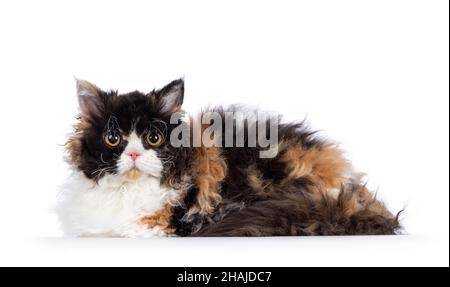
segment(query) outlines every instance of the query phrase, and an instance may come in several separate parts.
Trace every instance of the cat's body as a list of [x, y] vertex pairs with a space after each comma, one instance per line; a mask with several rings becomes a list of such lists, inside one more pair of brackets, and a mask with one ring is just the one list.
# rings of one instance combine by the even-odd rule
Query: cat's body
[[[397, 217], [393, 215], [369, 193], [335, 144], [316, 137], [302, 124], [287, 124], [275, 123], [278, 131], [276, 148], [278, 152], [272, 158], [261, 158], [260, 153], [263, 148], [258, 145], [251, 147], [224, 147], [225, 139], [220, 137], [221, 145], [213, 146], [208, 145], [175, 147], [169, 142], [171, 132], [182, 126], [182, 122], [170, 123], [171, 114], [180, 111], [184, 90], [183, 82], [179, 80], [171, 83], [162, 89], [145, 95], [138, 92], [118, 96], [116, 92], [107, 93], [86, 82], [78, 81], [78, 89], [81, 111], [80, 121], [73, 136], [68, 141], [69, 161], [75, 169], [73, 177], [64, 185], [58, 209], [58, 213], [66, 233], [78, 236], [111, 236], [142, 237], [172, 235], [187, 236], [245, 236], [351, 234], [395, 234], [399, 228]], [[224, 119], [225, 113], [236, 110], [210, 109]], [[243, 126], [234, 125], [233, 135], [257, 121]], [[245, 134], [245, 143], [250, 142], [249, 134]], [[205, 130], [210, 126], [203, 124], [200, 129]], [[192, 127], [188, 126], [189, 131], [192, 136]]]

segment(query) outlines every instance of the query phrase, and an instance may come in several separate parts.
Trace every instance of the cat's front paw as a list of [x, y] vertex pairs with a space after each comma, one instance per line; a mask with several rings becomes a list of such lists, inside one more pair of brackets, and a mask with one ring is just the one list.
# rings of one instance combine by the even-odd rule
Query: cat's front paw
[[161, 226], [155, 226], [151, 228], [147, 228], [146, 232], [145, 232], [143, 237], [145, 238], [158, 237], [168, 237], [168, 233], [163, 230], [165, 229]]
[[158, 225], [151, 227], [145, 226], [147, 225], [138, 224], [134, 224], [128, 228], [122, 232], [121, 232], [120, 236], [122, 237], [135, 238], [143, 238], [162, 237], [166, 237], [168, 236], [167, 232], [165, 232], [163, 227]]

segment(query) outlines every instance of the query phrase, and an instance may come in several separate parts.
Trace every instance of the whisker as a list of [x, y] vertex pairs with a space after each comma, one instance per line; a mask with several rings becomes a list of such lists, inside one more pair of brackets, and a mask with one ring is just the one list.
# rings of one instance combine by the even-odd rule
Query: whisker
[[101, 167], [97, 169], [92, 172], [91, 175], [93, 175], [96, 180], [100, 178], [101, 176], [107, 172], [113, 171], [114, 169], [114, 167]]
[[106, 162], [103, 158], [103, 153], [101, 153], [100, 156], [101, 161], [105, 164], [108, 164], [108, 162]]

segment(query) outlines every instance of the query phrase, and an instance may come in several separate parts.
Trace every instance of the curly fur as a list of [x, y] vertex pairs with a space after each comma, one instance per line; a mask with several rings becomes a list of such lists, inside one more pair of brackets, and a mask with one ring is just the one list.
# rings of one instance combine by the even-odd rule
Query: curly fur
[[[78, 81], [78, 91], [81, 111], [80, 120], [67, 143], [68, 161], [74, 169], [76, 176], [63, 189], [59, 209], [59, 216], [67, 233], [79, 235], [150, 236], [170, 235], [187, 236], [268, 236], [396, 234], [400, 231], [399, 214], [393, 215], [384, 205], [369, 192], [335, 143], [319, 137], [302, 122], [288, 124], [277, 121], [278, 134], [277, 155], [272, 158], [260, 158], [260, 152], [265, 149], [258, 145], [251, 147], [195, 147], [183, 146], [175, 148], [168, 140], [171, 131], [182, 126], [184, 122], [170, 123], [170, 116], [175, 112], [180, 112], [184, 94], [184, 80], [176, 80], [160, 90], [154, 90], [147, 94], [136, 92], [121, 95], [116, 91], [105, 92], [85, 81]], [[106, 146], [102, 139], [105, 132], [111, 130], [121, 135], [122, 140], [118, 146], [113, 148]], [[154, 147], [146, 144], [145, 135], [150, 130], [157, 130], [164, 140], [160, 146]], [[258, 124], [257, 119], [247, 119], [244, 125], [233, 122], [232, 132], [234, 136], [247, 127]], [[224, 118], [226, 112], [241, 111], [237, 106], [228, 108], [210, 108], [203, 112], [214, 111]], [[140, 162], [134, 163], [127, 155], [130, 148], [142, 154]], [[249, 141], [248, 134], [244, 133], [244, 143]], [[267, 122], [267, 131], [272, 123]], [[202, 130], [209, 127], [203, 124]]]

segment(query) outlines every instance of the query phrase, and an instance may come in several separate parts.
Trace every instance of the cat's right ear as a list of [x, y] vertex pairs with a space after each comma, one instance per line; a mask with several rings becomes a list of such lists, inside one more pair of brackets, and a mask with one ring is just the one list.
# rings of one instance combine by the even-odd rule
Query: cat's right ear
[[91, 117], [92, 116], [99, 115], [100, 113], [101, 102], [100, 95], [101, 92], [99, 88], [93, 84], [87, 81], [81, 80], [76, 79], [77, 92], [80, 110], [82, 115]]

